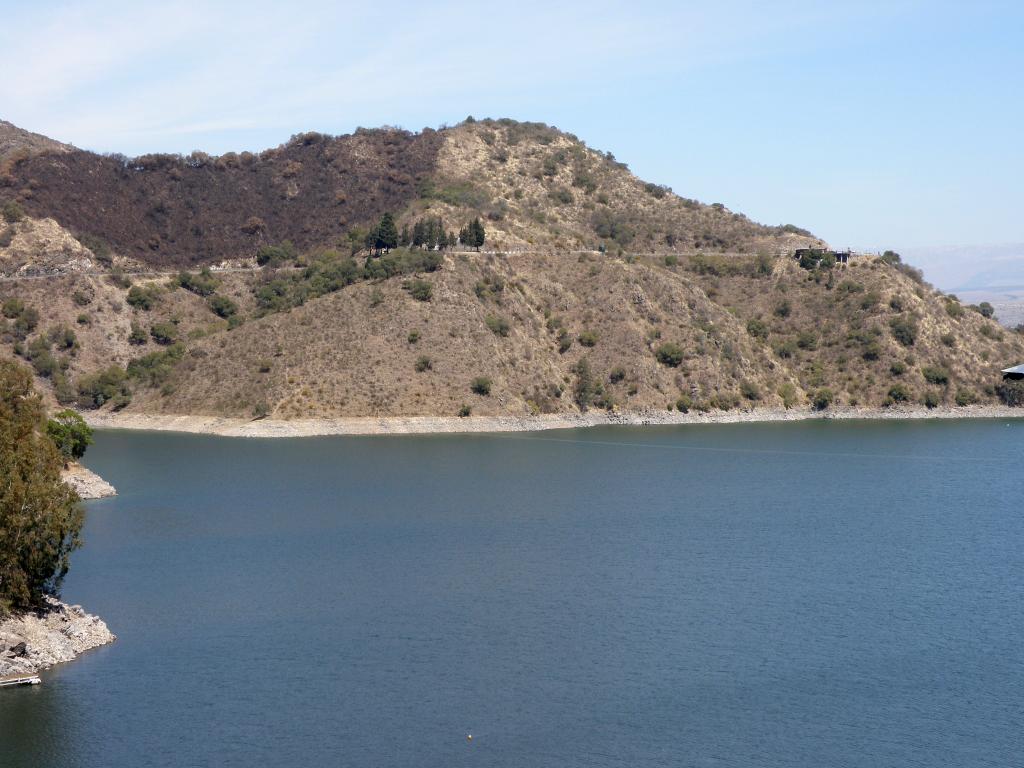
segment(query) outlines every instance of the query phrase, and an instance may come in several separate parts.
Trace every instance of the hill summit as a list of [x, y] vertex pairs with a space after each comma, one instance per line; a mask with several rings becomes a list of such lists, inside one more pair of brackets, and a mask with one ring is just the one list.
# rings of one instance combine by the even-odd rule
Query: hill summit
[[613, 157], [547, 125], [506, 120], [468, 120], [454, 127], [415, 133], [385, 127], [337, 137], [308, 132], [264, 153], [104, 156], [42, 141], [21, 140], [0, 171], [0, 304], [0, 351], [30, 363], [51, 400], [107, 413], [299, 418], [475, 415], [527, 417], [537, 414], [708, 412], [735, 410], [969, 406], [1019, 402], [1021, 394], [1000, 378], [1000, 369], [1024, 360], [1022, 337], [994, 323], [990, 306], [969, 306], [934, 289], [896, 254], [836, 254], [804, 228], [758, 224], [717, 204], [706, 205], [637, 178]]

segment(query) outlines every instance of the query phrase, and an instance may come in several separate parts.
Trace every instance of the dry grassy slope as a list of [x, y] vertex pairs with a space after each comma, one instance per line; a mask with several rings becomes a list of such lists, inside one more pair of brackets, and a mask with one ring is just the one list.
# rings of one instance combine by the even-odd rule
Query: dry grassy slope
[[[994, 401], [990, 388], [1000, 380], [999, 370], [1024, 358], [1024, 339], [976, 313], [949, 300], [926, 284], [921, 285], [893, 267], [869, 256], [835, 267], [831, 288], [827, 278], [818, 280], [790, 259], [780, 259], [771, 278], [692, 276], [706, 292], [745, 324], [752, 319], [762, 320], [769, 328], [769, 336], [761, 341], [808, 391], [824, 386], [833, 389], [844, 404], [880, 405], [894, 384], [903, 384], [918, 401], [929, 391], [951, 405], [959, 389], [970, 389], [984, 402]], [[904, 346], [895, 339], [889, 323], [896, 317], [909, 318], [919, 327], [913, 346]], [[950, 373], [949, 385], [928, 384], [921, 371], [926, 367], [942, 367]], [[870, 342], [877, 344], [877, 359], [864, 359]], [[781, 358], [775, 350], [788, 344], [793, 357]], [[900, 376], [892, 374], [893, 363], [902, 363], [908, 370]], [[784, 301], [790, 305], [790, 315], [782, 317], [777, 310]], [[894, 298], [901, 311], [889, 305]]]
[[[716, 391], [738, 392], [740, 380], [748, 379], [766, 391], [765, 403], [779, 403], [772, 393], [787, 376], [731, 315], [713, 303], [684, 276], [648, 266], [595, 258], [585, 260], [563, 255], [538, 259], [524, 256], [455, 257], [430, 278], [436, 285], [431, 303], [417, 302], [402, 289], [400, 279], [354, 286], [286, 313], [251, 321], [238, 329], [197, 341], [169, 395], [151, 391], [136, 397], [128, 411], [248, 415], [257, 403], [266, 401], [275, 417], [381, 415], [452, 415], [465, 403], [478, 415], [577, 410], [573, 400], [576, 361], [586, 356], [595, 377], [620, 408], [664, 408], [684, 393], [706, 398]], [[658, 364], [651, 350], [661, 340], [676, 340], [687, 349], [687, 360], [676, 370]], [[586, 349], [577, 340], [563, 355], [546, 318], [557, 317], [575, 340], [584, 330], [597, 333], [597, 345]], [[478, 299], [476, 283], [504, 278], [505, 290]], [[500, 337], [487, 328], [487, 316], [501, 316], [511, 323], [508, 337]], [[472, 394], [469, 382], [481, 375], [494, 380], [491, 396]], [[423, 354], [431, 358], [432, 370], [417, 373], [414, 362]], [[608, 374], [619, 365], [626, 371], [622, 381], [612, 384]], [[384, 295], [382, 304], [370, 306], [375, 287]], [[421, 334], [417, 343], [408, 342], [410, 331]]]
[[[699, 249], [749, 252], [764, 250], [772, 253], [809, 244], [821, 244], [820, 240], [756, 224], [744, 216], [658, 190], [653, 190], [613, 159], [588, 147], [573, 136], [542, 125], [489, 120], [461, 125], [443, 132], [444, 142], [439, 153], [435, 181], [439, 191], [448, 191], [457, 204], [420, 199], [402, 218], [408, 223], [428, 211], [448, 222], [463, 223], [469, 215], [488, 214], [489, 248], [593, 248], [603, 240], [594, 231], [594, 216], [608, 215], [633, 233], [626, 246], [629, 251], [673, 251]], [[618, 250], [619, 243], [605, 238], [610, 250]]]
[[[67, 359], [71, 378], [160, 349], [152, 340], [141, 346], [128, 345], [132, 320], [147, 330], [156, 322], [175, 322], [190, 351], [165, 387], [137, 387], [128, 411], [246, 416], [264, 402], [275, 416], [453, 415], [465, 403], [478, 415], [521, 415], [539, 411], [575, 411], [576, 362], [585, 357], [610, 402], [621, 409], [664, 408], [685, 394], [696, 402], [739, 400], [742, 407], [778, 406], [780, 385], [792, 383], [801, 405], [814, 390], [830, 386], [843, 404], [881, 405], [894, 383], [903, 383], [918, 401], [929, 390], [948, 403], [964, 387], [988, 402], [1000, 368], [1024, 358], [1022, 339], [970, 310], [951, 317], [944, 298], [883, 263], [866, 260], [836, 269], [831, 287], [785, 258], [777, 261], [772, 276], [758, 277], [697, 275], [685, 265], [666, 267], [660, 258], [639, 261], [565, 253], [548, 255], [448, 255], [441, 271], [423, 276], [435, 285], [431, 303], [415, 301], [403, 288], [403, 278], [354, 285], [288, 312], [250, 320], [230, 332], [200, 297], [181, 289], [165, 289], [150, 312], [127, 306], [125, 289], [98, 275], [71, 274], [42, 280], [0, 282], [0, 300], [16, 296], [41, 312], [40, 331], [61, 323], [75, 328], [81, 348]], [[251, 291], [259, 273], [219, 274], [218, 294], [232, 297], [250, 319], [255, 309]], [[919, 330], [913, 347], [904, 347], [893, 338], [888, 322], [897, 315], [914, 318]], [[682, 346], [685, 359], [677, 369], [658, 364], [652, 350], [667, 340]], [[926, 366], [947, 368], [951, 379], [947, 386], [927, 385], [921, 371]], [[471, 393], [469, 383], [480, 375], [494, 380], [490, 397]], [[510, 330], [505, 338], [488, 329], [487, 317], [507, 319]], [[747, 331], [750, 319], [763, 320], [769, 332], [765, 340]], [[557, 336], [563, 327], [574, 343], [561, 354]], [[578, 338], [588, 330], [597, 336], [594, 347], [583, 347]], [[419, 356], [431, 357], [431, 371], [415, 371]], [[762, 395], [756, 402], [741, 397], [743, 386]], [[877, 359], [865, 359], [866, 344], [875, 343]], [[890, 373], [893, 362], [908, 368], [900, 377]], [[784, 318], [775, 311], [784, 300], [791, 308]], [[625, 372], [614, 384], [608, 376], [618, 367]], [[168, 285], [164, 277], [136, 283]], [[902, 301], [902, 312], [889, 306], [893, 297]]]

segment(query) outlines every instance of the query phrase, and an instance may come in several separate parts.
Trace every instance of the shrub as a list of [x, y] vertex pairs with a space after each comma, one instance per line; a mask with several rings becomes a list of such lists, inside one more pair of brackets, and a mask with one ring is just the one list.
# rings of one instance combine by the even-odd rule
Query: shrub
[[132, 286], [129, 290], [126, 299], [127, 303], [134, 308], [149, 311], [158, 303], [160, 296], [160, 289], [155, 286], [139, 287], [141, 286]]
[[949, 382], [949, 370], [941, 366], [926, 366], [921, 369], [923, 376], [928, 383], [936, 385], [947, 385]]
[[143, 345], [147, 343], [149, 337], [144, 328], [140, 324], [133, 320], [131, 324], [130, 332], [128, 338], [128, 342], [133, 345]]
[[432, 362], [430, 357], [426, 356], [419, 356], [415, 363], [415, 370], [421, 373], [432, 369]]
[[407, 338], [407, 343], [411, 345], [415, 344], [419, 341], [420, 337], [420, 332], [417, 330], [413, 330], [408, 333]]
[[947, 299], [945, 306], [945, 310], [950, 317], [958, 319], [965, 315], [966, 311], [960, 303], [956, 301]]
[[740, 392], [743, 397], [751, 401], [756, 401], [760, 400], [762, 396], [759, 388], [755, 383], [748, 380], [743, 380], [740, 384]]
[[881, 297], [878, 291], [872, 290], [865, 294], [860, 303], [861, 309], [866, 311], [875, 307], [880, 302]]
[[801, 349], [811, 351], [817, 349], [818, 341], [817, 335], [814, 331], [808, 330], [803, 330], [798, 334], [796, 342], [798, 347]]
[[1024, 406], [1024, 380], [1011, 380], [1003, 382], [996, 387], [996, 393], [1002, 402], [1009, 406], [1015, 407]]
[[624, 367], [620, 366], [616, 366], [609, 372], [609, 381], [614, 384], [622, 381], [626, 375], [626, 371]]
[[154, 323], [150, 329], [150, 336], [159, 344], [167, 346], [173, 343], [177, 340], [178, 334], [177, 327], [172, 323], [168, 322]]
[[471, 408], [469, 405], [463, 404], [458, 411], [457, 415], [461, 418], [469, 417], [471, 414]]
[[995, 328], [990, 324], [984, 324], [980, 327], [979, 331], [983, 337], [993, 340], [1002, 340], [1002, 333]]
[[184, 355], [185, 349], [182, 344], [176, 343], [163, 350], [145, 355], [130, 361], [127, 367], [127, 373], [130, 378], [138, 380], [151, 387], [157, 387], [166, 383], [170, 377], [176, 365]]
[[20, 204], [13, 200], [5, 203], [0, 209], [0, 213], [8, 224], [14, 224], [20, 222], [25, 216], [24, 212]]
[[901, 403], [910, 401], [913, 398], [910, 392], [903, 384], [897, 384], [890, 388], [888, 392], [888, 399], [890, 403]]
[[941, 397], [936, 393], [931, 391], [927, 391], [922, 402], [928, 409], [932, 409], [938, 406], [941, 402]]
[[258, 265], [263, 266], [277, 267], [287, 262], [291, 262], [295, 259], [296, 253], [295, 249], [291, 242], [286, 241], [281, 244], [275, 246], [269, 245], [259, 248], [256, 255], [256, 261]]
[[198, 274], [194, 274], [184, 271], [180, 272], [177, 278], [178, 285], [183, 288], [200, 296], [206, 297], [212, 295], [218, 286], [219, 282], [212, 274], [208, 267], [204, 267]]
[[678, 265], [678, 256], [674, 254], [665, 255], [664, 262], [667, 267], [674, 267]]
[[597, 344], [598, 339], [598, 335], [595, 331], [589, 330], [585, 330], [578, 336], [578, 340], [581, 346], [591, 348]]
[[812, 404], [815, 409], [820, 411], [826, 409], [832, 405], [835, 400], [835, 393], [829, 387], [823, 387], [816, 390], [812, 397]]
[[909, 347], [914, 345], [918, 331], [916, 322], [911, 318], [903, 315], [893, 318], [890, 322], [890, 328], [893, 336], [902, 346]]
[[682, 362], [684, 354], [682, 348], [676, 344], [671, 342], [667, 342], [660, 345], [655, 351], [655, 356], [659, 363], [669, 367], [678, 367]]
[[11, 227], [5, 227], [0, 230], [0, 248], [5, 248], [10, 246], [13, 241], [15, 230]]
[[433, 285], [429, 282], [417, 279], [410, 282], [409, 287], [409, 293], [416, 301], [427, 302], [431, 301], [433, 293]]
[[896, 361], [891, 364], [890, 369], [890, 373], [895, 376], [899, 376], [903, 375], [907, 371], [907, 367], [904, 363], [899, 361]]
[[850, 280], [843, 280], [836, 288], [837, 293], [841, 295], [847, 295], [864, 292], [865, 288], [863, 284]]
[[571, 191], [566, 187], [558, 185], [549, 192], [549, 196], [557, 205], [567, 205], [573, 203], [573, 196]]
[[489, 396], [492, 388], [492, 382], [490, 378], [480, 376], [473, 379], [470, 384], [470, 388], [473, 393], [483, 396]]
[[676, 409], [682, 413], [688, 413], [693, 407], [693, 402], [691, 396], [682, 393], [676, 402]]
[[791, 382], [786, 382], [779, 386], [778, 393], [783, 401], [784, 408], [788, 409], [794, 406], [797, 402], [797, 389]]
[[503, 317], [495, 315], [488, 315], [485, 319], [485, 323], [490, 331], [496, 335], [502, 337], [506, 337], [509, 335], [511, 326], [508, 320]]
[[2, 314], [9, 319], [15, 319], [22, 315], [26, 308], [26, 306], [22, 300], [17, 298], [12, 298], [5, 301], [2, 306]]
[[889, 304], [891, 309], [897, 312], [902, 312], [905, 307], [904, 299], [900, 296], [896, 295], [891, 298]]
[[739, 396], [732, 392], [717, 392], [708, 399], [708, 404], [711, 408], [726, 411], [730, 410], [738, 406], [740, 401]]
[[218, 316], [225, 319], [230, 318], [238, 313], [238, 305], [231, 299], [227, 297], [219, 295], [214, 295], [209, 298], [208, 305], [213, 312]]
[[953, 349], [956, 345], [956, 338], [954, 334], [950, 333], [945, 333], [940, 336], [940, 341], [946, 346]]
[[960, 388], [956, 393], [955, 400], [957, 406], [962, 407], [974, 404], [978, 402], [978, 395], [972, 390]]
[[79, 404], [88, 408], [98, 408], [111, 401], [115, 407], [127, 405], [131, 397], [131, 392], [125, 370], [116, 365], [112, 365], [92, 375], [81, 377], [78, 381]]
[[797, 346], [796, 341], [790, 339], [781, 342], [775, 346], [775, 352], [780, 358], [787, 359], [791, 358], [796, 354]]
[[763, 340], [768, 338], [769, 333], [768, 325], [762, 320], [757, 318], [753, 318], [747, 321], [746, 327], [747, 331], [752, 337]]
[[988, 318], [993, 318], [995, 310], [992, 304], [986, 301], [983, 301], [978, 305], [977, 310], [983, 317]]
[[73, 302], [78, 306], [82, 307], [87, 306], [91, 303], [92, 297], [90, 294], [80, 290], [73, 291], [72, 298]]
[[789, 300], [785, 299], [777, 303], [773, 311], [775, 315], [781, 318], [785, 318], [790, 316], [792, 310], [792, 306]]

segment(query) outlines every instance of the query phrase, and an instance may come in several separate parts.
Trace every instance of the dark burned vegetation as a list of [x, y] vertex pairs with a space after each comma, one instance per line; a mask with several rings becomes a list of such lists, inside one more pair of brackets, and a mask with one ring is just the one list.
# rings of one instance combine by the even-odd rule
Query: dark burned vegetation
[[376, 220], [387, 210], [401, 210], [416, 197], [435, 166], [442, 137], [430, 129], [417, 134], [391, 129], [359, 130], [355, 134], [333, 138], [303, 133], [281, 147], [260, 153], [230, 153], [216, 158], [198, 152], [188, 156], [149, 155], [133, 159], [79, 151], [33, 155], [15, 163], [0, 180], [3, 198], [14, 198], [30, 217], [51, 217], [79, 236], [91, 249], [96, 243], [155, 266], [183, 266], [254, 254], [262, 244], [290, 241], [303, 250], [340, 239], [353, 225]]

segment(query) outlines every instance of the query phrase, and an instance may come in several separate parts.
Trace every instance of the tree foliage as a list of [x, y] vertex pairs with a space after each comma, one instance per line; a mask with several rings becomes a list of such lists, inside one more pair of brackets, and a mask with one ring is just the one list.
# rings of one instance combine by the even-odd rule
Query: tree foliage
[[44, 596], [57, 593], [68, 568], [71, 552], [79, 546], [83, 515], [77, 495], [61, 480], [62, 456], [54, 442], [44, 434], [44, 409], [39, 396], [32, 391], [31, 373], [13, 362], [0, 361], [0, 613], [42, 605]]
[[57, 447], [66, 461], [81, 459], [92, 442], [92, 430], [81, 416], [74, 410], [67, 409], [59, 412], [49, 419], [46, 426], [46, 433]]
[[485, 229], [479, 217], [475, 217], [472, 221], [462, 228], [459, 234], [459, 239], [462, 245], [475, 248], [479, 248], [484, 245], [486, 237]]

